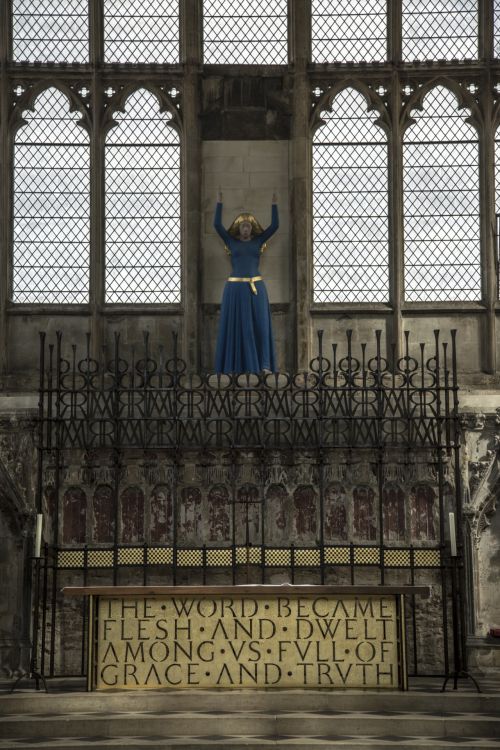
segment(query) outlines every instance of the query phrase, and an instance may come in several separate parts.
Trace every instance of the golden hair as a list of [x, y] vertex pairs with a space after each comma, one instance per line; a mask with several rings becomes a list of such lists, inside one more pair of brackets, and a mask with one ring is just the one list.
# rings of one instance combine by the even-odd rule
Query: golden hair
[[[227, 231], [232, 237], [238, 238], [240, 225], [244, 223], [249, 223], [252, 228], [252, 235], [256, 236], [263, 233], [263, 228], [253, 214], [249, 213], [240, 213], [233, 221]], [[261, 254], [265, 251], [268, 243], [264, 243], [261, 248]], [[230, 254], [229, 248], [225, 246], [226, 253]]]

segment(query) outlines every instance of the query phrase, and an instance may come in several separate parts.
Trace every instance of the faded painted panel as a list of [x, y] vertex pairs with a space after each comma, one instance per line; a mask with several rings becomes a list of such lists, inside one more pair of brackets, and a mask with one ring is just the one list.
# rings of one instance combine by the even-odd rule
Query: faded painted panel
[[410, 502], [412, 537], [417, 540], [434, 540], [436, 536], [434, 519], [435, 505], [435, 493], [433, 489], [430, 485], [419, 485], [412, 488]]
[[365, 541], [373, 541], [376, 537], [376, 526], [375, 511], [374, 494], [373, 489], [367, 486], [359, 486], [354, 488], [353, 493], [354, 518], [353, 529], [355, 538]]
[[103, 543], [112, 542], [114, 538], [114, 533], [115, 525], [114, 520], [113, 491], [111, 486], [107, 485], [101, 485], [96, 488], [93, 499], [93, 516], [92, 537], [95, 542]]
[[316, 512], [317, 508], [316, 495], [314, 488], [310, 485], [301, 485], [294, 491], [294, 517], [296, 534], [299, 539], [303, 541], [314, 541], [317, 527]]
[[239, 488], [237, 492], [237, 503], [236, 516], [237, 520], [236, 531], [236, 541], [239, 543], [249, 543], [254, 544], [260, 542], [260, 497], [259, 488], [255, 485], [247, 483]]
[[287, 518], [288, 492], [283, 484], [272, 484], [267, 488], [266, 499], [267, 512], [266, 515], [266, 541], [273, 543], [283, 542], [288, 537], [287, 530]]
[[383, 526], [384, 540], [389, 541], [403, 541], [405, 538], [405, 501], [403, 489], [395, 485], [386, 485], [383, 491]]
[[171, 540], [172, 536], [172, 499], [170, 489], [167, 485], [162, 484], [155, 487], [152, 492], [150, 502], [150, 534], [151, 542], [164, 543]]
[[184, 539], [198, 538], [201, 534], [201, 522], [202, 518], [201, 509], [201, 505], [202, 497], [201, 492], [197, 487], [189, 486], [182, 488], [180, 495], [180, 506], [178, 512], [179, 536]]
[[229, 504], [229, 493], [227, 487], [221, 484], [217, 484], [212, 487], [208, 494], [208, 509], [209, 531], [209, 537], [210, 541], [228, 541], [230, 537]]
[[80, 487], [70, 487], [65, 492], [63, 498], [63, 542], [68, 544], [71, 543], [84, 543], [86, 540], [86, 527], [87, 501], [85, 492]]
[[121, 495], [121, 537], [123, 542], [144, 542], [144, 493], [139, 487], [133, 486], [125, 489]]
[[324, 535], [326, 540], [348, 540], [348, 530], [347, 507], [345, 487], [338, 483], [331, 483], [326, 488], [324, 500]]

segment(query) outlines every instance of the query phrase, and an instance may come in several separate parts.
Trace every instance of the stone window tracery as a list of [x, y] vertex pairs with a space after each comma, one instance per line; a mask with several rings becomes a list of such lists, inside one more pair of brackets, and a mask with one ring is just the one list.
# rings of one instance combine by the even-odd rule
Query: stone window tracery
[[34, 104], [34, 111], [25, 113], [24, 118], [25, 123], [16, 133], [14, 149], [13, 250], [13, 301], [20, 303], [87, 303], [89, 288], [90, 215], [90, 155], [88, 134], [80, 123], [82, 114], [70, 110], [70, 103], [66, 94], [53, 86], [39, 93]]
[[405, 243], [405, 300], [419, 302], [480, 300], [481, 294], [479, 175], [479, 152], [477, 130], [466, 121], [468, 112], [458, 108], [456, 95], [443, 86], [436, 86], [425, 95], [422, 112], [413, 113], [414, 121], [406, 130], [403, 149], [403, 171]]
[[376, 302], [387, 301], [389, 292], [388, 235], [387, 137], [381, 128], [376, 126], [377, 112], [367, 112], [367, 103], [364, 96], [352, 88], [346, 88], [336, 96], [329, 111], [321, 112], [323, 124], [316, 130], [313, 141], [313, 297], [315, 302]]
[[170, 125], [173, 115], [169, 112], [160, 111], [157, 96], [145, 89], [138, 89], [127, 98], [124, 113], [117, 113], [114, 118], [116, 125], [109, 131], [106, 141], [105, 189], [106, 195], [106, 303], [179, 303], [181, 290], [181, 211], [180, 188], [180, 140], [177, 131]]

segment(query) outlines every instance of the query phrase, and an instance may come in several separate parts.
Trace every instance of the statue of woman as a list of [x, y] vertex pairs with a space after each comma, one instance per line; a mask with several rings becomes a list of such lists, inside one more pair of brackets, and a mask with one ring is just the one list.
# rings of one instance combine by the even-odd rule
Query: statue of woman
[[266, 370], [276, 372], [276, 365], [269, 303], [265, 285], [259, 273], [259, 262], [261, 253], [265, 250], [267, 240], [275, 233], [279, 225], [275, 193], [272, 199], [272, 218], [270, 226], [264, 230], [252, 214], [244, 213], [236, 217], [227, 231], [222, 224], [222, 193], [219, 192], [214, 221], [214, 227], [222, 239], [231, 258], [232, 272], [226, 283], [223, 294], [216, 351], [215, 366], [216, 373], [259, 373]]

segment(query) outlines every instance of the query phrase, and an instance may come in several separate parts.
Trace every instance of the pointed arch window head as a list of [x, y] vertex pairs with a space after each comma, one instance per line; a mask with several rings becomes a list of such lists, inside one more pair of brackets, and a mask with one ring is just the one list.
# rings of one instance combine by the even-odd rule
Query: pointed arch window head
[[412, 112], [415, 122], [409, 125], [405, 133], [403, 149], [403, 172], [405, 247], [405, 297], [407, 301], [472, 301], [481, 299], [479, 173], [478, 137], [475, 128], [466, 121], [470, 111], [459, 109], [455, 95], [444, 86], [437, 86], [427, 93], [423, 102], [423, 111]]
[[104, 53], [106, 62], [151, 63], [168, 63], [175, 64], [179, 62], [179, 4], [184, 0], [104, 0]]
[[29, 111], [24, 114], [25, 124], [17, 131], [14, 148], [13, 249], [13, 276], [12, 283], [13, 301], [19, 303], [88, 303], [89, 275], [89, 258], [90, 162], [88, 133], [80, 124], [81, 114], [70, 110], [68, 96], [53, 87], [43, 91], [36, 99], [33, 112]]
[[288, 58], [287, 31], [288, 27], [287, 10], [287, 0], [223, 0], [203, 0], [203, 33], [204, 63], [209, 64], [287, 64]]
[[332, 104], [332, 111], [321, 112], [323, 123], [316, 131], [313, 142], [313, 250], [314, 302], [387, 302], [389, 295], [388, 260], [388, 197], [387, 174], [387, 138], [382, 128], [375, 124], [378, 115], [375, 111], [367, 112], [366, 97], [350, 87], [339, 93]]
[[89, 62], [89, 35], [88, 0], [73, 0], [67, 3], [61, 4], [60, 0], [39, 0], [35, 3], [31, 0], [13, 0], [13, 57], [14, 61], [67, 62]]
[[403, 0], [402, 26], [403, 48], [402, 46], [403, 60], [407, 61], [420, 60], [430, 60], [473, 59], [478, 57], [478, 0]]
[[106, 141], [106, 303], [180, 303], [181, 268], [180, 159], [180, 143], [178, 134], [171, 124], [173, 115], [169, 112], [160, 112], [157, 96], [145, 89], [139, 89], [130, 95], [125, 102], [125, 111], [116, 113], [114, 117], [116, 124], [108, 133]]
[[320, 63], [340, 61], [338, 62], [382, 61], [387, 59], [387, 0], [366, 0], [361, 4], [353, 6], [352, 0], [339, 0], [333, 4], [330, 0], [312, 0], [312, 61]]

